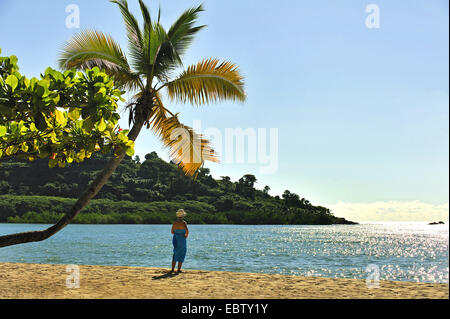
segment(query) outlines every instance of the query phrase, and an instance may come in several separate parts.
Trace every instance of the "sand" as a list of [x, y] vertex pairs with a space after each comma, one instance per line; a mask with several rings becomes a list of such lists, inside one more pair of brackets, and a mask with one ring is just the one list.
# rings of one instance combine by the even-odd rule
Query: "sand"
[[[95, 299], [177, 299], [181, 297], [196, 299], [273, 299], [362, 298], [366, 299], [375, 298], [408, 298], [449, 298], [449, 284], [444, 284], [380, 281], [380, 287], [369, 289], [365, 280], [291, 276], [254, 273], [244, 273], [194, 270], [186, 269], [183, 273], [176, 275], [167, 275], [169, 269], [136, 267], [110, 266], [93, 266], [83, 265], [79, 266], [79, 288], [67, 288], [67, 280], [72, 272], [66, 272], [67, 265], [43, 264], [0, 263], [0, 299], [15, 298], [25, 299], [32, 298], [59, 299], [63, 298], [76, 299], [90, 298]], [[77, 283], [69, 277], [69, 286]]]

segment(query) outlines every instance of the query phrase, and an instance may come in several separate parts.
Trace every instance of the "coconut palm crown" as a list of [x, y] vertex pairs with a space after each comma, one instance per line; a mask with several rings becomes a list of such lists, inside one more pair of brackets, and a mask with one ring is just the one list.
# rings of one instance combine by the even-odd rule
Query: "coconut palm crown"
[[[119, 87], [134, 93], [133, 101], [127, 106], [129, 113], [129, 123], [134, 128], [130, 131], [129, 138], [135, 140], [144, 124], [160, 137], [164, 145], [169, 148], [172, 161], [180, 166], [187, 175], [194, 175], [203, 164], [205, 160], [217, 162], [218, 158], [208, 140], [179, 121], [178, 114], [174, 114], [165, 107], [162, 100], [162, 94], [165, 90], [170, 101], [199, 105], [223, 100], [244, 101], [245, 97], [243, 78], [235, 64], [213, 58], [204, 59], [196, 64], [188, 67], [175, 76], [174, 73], [183, 67], [182, 60], [195, 35], [206, 26], [196, 25], [199, 13], [203, 11], [202, 5], [187, 10], [166, 30], [160, 23], [160, 10], [156, 19], [152, 19], [148, 8], [143, 1], [139, 0], [143, 21], [142, 27], [130, 11], [126, 0], [112, 0], [119, 8], [125, 23], [128, 41], [129, 60], [119, 45], [111, 36], [95, 30], [85, 30], [74, 36], [63, 48], [59, 61], [60, 67], [64, 69], [75, 69], [83, 70], [98, 67], [114, 78], [115, 82]], [[180, 132], [186, 132], [189, 138], [183, 137]]]

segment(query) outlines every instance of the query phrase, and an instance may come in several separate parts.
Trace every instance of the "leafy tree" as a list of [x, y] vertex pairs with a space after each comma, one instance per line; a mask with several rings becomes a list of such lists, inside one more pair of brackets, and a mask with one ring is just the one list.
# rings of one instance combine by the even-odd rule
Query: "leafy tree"
[[152, 152], [150, 153], [145, 155], [145, 159], [148, 160], [157, 159], [158, 157], [157, 153], [156, 152]]
[[250, 188], [254, 188], [254, 184], [255, 184], [257, 180], [255, 176], [250, 174], [246, 174], [240, 179], [242, 180], [244, 185]]
[[286, 191], [282, 194], [283, 201], [286, 208], [292, 207], [296, 207], [298, 208], [302, 207], [299, 195], [294, 193], [292, 193], [288, 190], [284, 190]]
[[214, 204], [215, 208], [219, 211], [228, 211], [232, 209], [233, 209], [234, 205], [233, 199], [229, 196], [221, 196]]
[[249, 198], [253, 200], [255, 199], [255, 191], [254, 184], [255, 184], [257, 180], [255, 176], [250, 174], [247, 174], [240, 178], [237, 184], [236, 185], [236, 193], [245, 197]]
[[[198, 14], [203, 10], [202, 6], [186, 10], [171, 26], [167, 32], [160, 23], [159, 15], [155, 21], [143, 1], [139, 0], [140, 7], [144, 22], [143, 27], [139, 26], [137, 20], [129, 10], [127, 0], [114, 0], [121, 12], [126, 26], [129, 48], [130, 63], [120, 47], [111, 36], [92, 30], [83, 31], [68, 42], [59, 61], [61, 68], [85, 70], [87, 75], [84, 79], [88, 88], [81, 91], [88, 102], [83, 109], [79, 110], [83, 102], [72, 98], [74, 93], [63, 95], [71, 104], [62, 103], [60, 96], [51, 93], [50, 78], [58, 85], [66, 86], [65, 74], [73, 80], [75, 71], [66, 71], [62, 78], [58, 72], [53, 76], [51, 70], [43, 82], [20, 80], [12, 70], [0, 71], [9, 74], [7, 78], [2, 75], [1, 86], [5, 93], [1, 95], [3, 120], [0, 130], [0, 137], [4, 137], [8, 131], [15, 136], [26, 136], [14, 145], [2, 140], [2, 152], [9, 156], [18, 152], [19, 148], [26, 154], [29, 150], [36, 151], [31, 142], [38, 140], [38, 145], [42, 147], [53, 138], [51, 147], [46, 155], [53, 161], [63, 162], [76, 157], [77, 151], [85, 150], [79, 157], [86, 156], [85, 144], [94, 145], [86, 150], [90, 153], [95, 150], [100, 138], [94, 134], [84, 134], [88, 142], [96, 136], [96, 144], [88, 143], [78, 135], [64, 139], [64, 128], [82, 113], [84, 121], [81, 126], [73, 124], [72, 131], [83, 133], [81, 129], [98, 131], [104, 142], [111, 133], [117, 120], [110, 109], [115, 106], [114, 94], [119, 95], [120, 91], [109, 95], [106, 85], [99, 84], [101, 88], [89, 84], [97, 79], [108, 80], [107, 75], [113, 77], [118, 86], [135, 93], [133, 102], [128, 105], [130, 130], [127, 135], [126, 146], [131, 147], [144, 126], [151, 129], [170, 150], [172, 159], [187, 175], [195, 175], [205, 160], [218, 161], [214, 151], [207, 140], [179, 121], [178, 115], [171, 112], [164, 106], [161, 93], [166, 90], [171, 101], [201, 104], [222, 100], [245, 101], [243, 79], [234, 63], [209, 58], [189, 67], [174, 77], [173, 72], [182, 65], [182, 59], [194, 37], [204, 26], [196, 26]], [[115, 154], [68, 212], [54, 225], [47, 230], [0, 236], [0, 247], [23, 243], [43, 240], [51, 236], [71, 222], [75, 217], [103, 187], [128, 152], [134, 154], [127, 148], [115, 148]], [[19, 84], [39, 98], [40, 103], [21, 103], [12, 96]], [[57, 109], [57, 104], [69, 107], [70, 118]], [[59, 145], [59, 141], [66, 141], [67, 151]], [[10, 112], [9, 104], [16, 105], [14, 112]], [[104, 104], [97, 101], [97, 97], [102, 100], [109, 98]], [[105, 144], [111, 146], [113, 137]], [[38, 112], [43, 107], [47, 112]], [[34, 131], [34, 126], [39, 130], [39, 134]], [[105, 77], [98, 69], [105, 71]], [[50, 132], [44, 131], [50, 127]]]
[[233, 189], [233, 184], [229, 176], [221, 176], [221, 184], [224, 190], [228, 192], [231, 192]]
[[11, 188], [8, 182], [6, 181], [0, 181], [0, 194], [9, 194]]
[[61, 73], [48, 67], [40, 80], [35, 78], [29, 79], [18, 72], [17, 59], [14, 55], [9, 57], [0, 57], [0, 158], [15, 156], [32, 160], [39, 158], [49, 158], [49, 167], [59, 166], [64, 168], [66, 163], [79, 162], [91, 156], [93, 152], [99, 151], [108, 152], [112, 150], [123, 151], [132, 155], [134, 151], [134, 142], [127, 139], [126, 132], [118, 130], [117, 122], [120, 117], [116, 110], [118, 101], [122, 99], [120, 90], [114, 88], [114, 84], [111, 78], [97, 68], [82, 73], [71, 70]]

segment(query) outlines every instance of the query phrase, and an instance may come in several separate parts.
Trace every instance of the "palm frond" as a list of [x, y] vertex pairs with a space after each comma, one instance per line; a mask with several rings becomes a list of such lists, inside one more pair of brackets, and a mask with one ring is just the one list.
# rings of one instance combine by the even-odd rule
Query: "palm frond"
[[140, 5], [142, 14], [144, 21], [144, 27], [142, 37], [142, 44], [141, 51], [144, 67], [140, 68], [142, 73], [147, 74], [151, 70], [150, 55], [150, 45], [152, 29], [152, 23], [151, 16], [149, 10], [142, 0], [138, 0]]
[[157, 23], [160, 23], [161, 11], [161, 7], [159, 6], [158, 10], [158, 14]]
[[129, 11], [128, 4], [126, 0], [111, 0], [109, 1], [118, 5], [122, 15], [126, 28], [128, 40], [128, 46], [131, 64], [138, 71], [140, 67], [145, 61], [145, 57], [143, 53], [142, 33], [139, 26], [138, 22], [134, 15]]
[[[207, 59], [189, 67], [171, 82], [173, 71], [183, 64], [181, 58], [197, 33], [205, 26], [197, 24], [199, 13], [204, 10], [201, 5], [185, 11], [175, 22], [167, 32], [160, 23], [160, 9], [157, 19], [153, 21], [149, 10], [143, 0], [138, 0], [144, 22], [142, 31], [135, 17], [130, 13], [127, 0], [110, 0], [118, 5], [125, 23], [128, 40], [130, 64], [118, 44], [109, 36], [96, 31], [83, 31], [70, 40], [64, 49], [59, 62], [62, 68], [88, 69], [97, 66], [113, 76], [117, 84], [126, 88], [139, 89], [132, 102], [128, 106], [130, 125], [137, 117], [146, 116], [146, 124], [162, 141], [163, 145], [169, 149], [171, 159], [188, 175], [195, 175], [206, 161], [219, 162], [218, 157], [207, 139], [179, 121], [178, 114], [174, 114], [164, 107], [160, 96], [162, 88], [166, 87], [171, 100], [200, 104], [224, 100], [245, 101], [245, 96], [243, 78], [236, 65], [228, 61], [220, 62], [216, 59]], [[158, 90], [151, 82], [157, 80]]]
[[165, 108], [162, 102], [160, 95], [156, 93], [153, 98], [153, 107], [151, 112], [147, 120], [147, 128], [152, 130], [157, 136], [161, 137], [163, 132], [165, 119], [166, 121], [169, 116], [174, 115], [170, 111]]
[[217, 155], [210, 145], [210, 142], [201, 135], [196, 133], [193, 129], [179, 122], [177, 114], [173, 114], [165, 108], [158, 94], [156, 94], [154, 98], [153, 108], [147, 124], [169, 150], [171, 160], [175, 163], [188, 175], [194, 175], [203, 165], [205, 161], [219, 162]]
[[244, 90], [244, 85], [243, 78], [235, 64], [225, 61], [219, 64], [219, 59], [206, 59], [195, 65], [191, 66], [173, 81], [169, 82], [164, 85], [168, 90], [169, 96], [172, 100], [176, 99], [184, 103], [189, 102], [193, 104], [202, 104], [222, 100], [245, 101], [246, 97]]
[[144, 25], [151, 25], [151, 16], [149, 11], [147, 7], [143, 1], [141, 0], [139, 0], [139, 2], [143, 18], [144, 18]]
[[91, 68], [96, 66], [115, 78], [117, 84], [123, 87], [131, 89], [137, 89], [140, 85], [140, 78], [131, 69], [125, 56], [118, 43], [113, 40], [111, 36], [102, 33], [94, 30], [84, 30], [76, 35], [68, 41], [62, 51], [59, 61], [59, 66], [63, 69], [68, 69], [75, 68], [83, 70]]
[[193, 26], [197, 21], [200, 12], [204, 11], [203, 7], [202, 5], [189, 9], [184, 12], [170, 28], [168, 32], [168, 36], [176, 51], [179, 56], [182, 57], [188, 48], [192, 41], [196, 33], [205, 27], [205, 25], [197, 26]]
[[123, 19], [125, 23], [127, 31], [127, 35], [130, 41], [135, 45], [140, 45], [141, 43], [142, 37], [140, 29], [137, 20], [134, 16], [129, 10], [128, 8], [128, 4], [126, 0], [111, 0], [110, 2], [114, 3], [118, 5], [122, 14]]
[[152, 66], [152, 71], [151, 75], [156, 77], [159, 81], [163, 82], [167, 82], [170, 77], [171, 73], [180, 65], [181, 65], [181, 61], [169, 39], [168, 35], [162, 25], [156, 22], [153, 27], [151, 36], [150, 57], [151, 62]]
[[136, 61], [133, 65], [139, 73], [145, 75], [150, 82], [155, 76], [159, 81], [166, 82], [170, 77], [171, 72], [179, 66], [181, 62], [172, 45], [165, 30], [161, 24], [157, 22], [150, 25], [145, 24], [142, 40], [142, 48], [140, 52], [139, 61]]

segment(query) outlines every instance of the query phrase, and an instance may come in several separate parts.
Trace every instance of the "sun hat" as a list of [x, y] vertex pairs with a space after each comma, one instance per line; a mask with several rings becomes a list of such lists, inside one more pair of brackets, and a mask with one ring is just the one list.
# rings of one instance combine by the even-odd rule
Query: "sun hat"
[[176, 212], [176, 216], [179, 218], [184, 217], [186, 216], [186, 212], [182, 209], [180, 209]]

